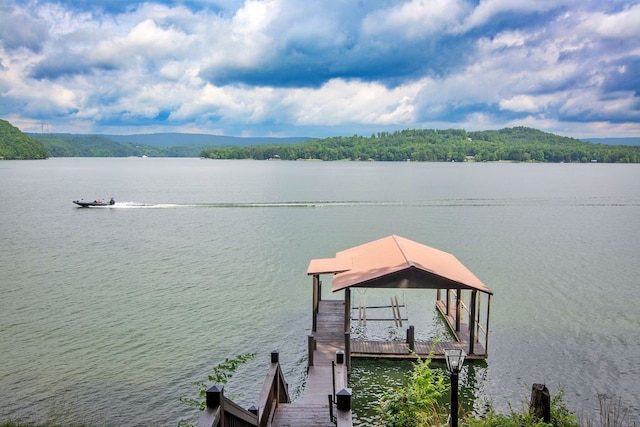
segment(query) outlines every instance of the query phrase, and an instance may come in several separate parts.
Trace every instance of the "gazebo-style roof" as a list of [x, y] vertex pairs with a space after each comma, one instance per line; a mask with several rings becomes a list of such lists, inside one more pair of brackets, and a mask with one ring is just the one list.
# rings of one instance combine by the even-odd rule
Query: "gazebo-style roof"
[[[314, 259], [308, 264], [307, 274], [313, 277], [313, 320], [312, 331], [324, 336], [326, 325], [336, 325], [336, 319], [330, 318], [343, 311], [343, 327], [338, 330], [335, 339], [344, 333], [344, 349], [348, 361], [352, 353], [358, 357], [412, 357], [413, 352], [422, 356], [429, 355], [435, 342], [415, 341], [414, 324], [407, 331], [407, 343], [370, 341], [350, 338], [352, 313], [355, 308], [351, 306], [351, 288], [436, 289], [436, 308], [443, 317], [454, 337], [454, 342], [437, 341], [434, 357], [444, 357], [445, 348], [465, 348], [469, 358], [487, 358], [490, 302], [493, 292], [454, 256], [446, 252], [394, 235], [379, 239], [338, 252], [334, 258]], [[322, 284], [319, 276], [324, 274], [332, 275], [331, 291], [344, 291], [344, 302], [322, 299]], [[384, 321], [392, 319], [378, 318], [368, 318], [366, 305], [361, 304], [358, 308], [358, 320], [362, 325], [369, 321]], [[391, 298], [391, 309], [396, 327], [402, 327], [402, 320], [397, 299]], [[384, 305], [370, 308], [384, 308]]]
[[491, 295], [492, 291], [483, 283], [454, 256], [448, 253], [410, 240], [396, 235], [393, 235], [338, 252], [335, 258], [315, 259], [310, 261], [307, 272], [308, 275], [333, 274], [332, 292], [335, 292], [353, 287], [389, 288], [454, 289], [476, 290]]

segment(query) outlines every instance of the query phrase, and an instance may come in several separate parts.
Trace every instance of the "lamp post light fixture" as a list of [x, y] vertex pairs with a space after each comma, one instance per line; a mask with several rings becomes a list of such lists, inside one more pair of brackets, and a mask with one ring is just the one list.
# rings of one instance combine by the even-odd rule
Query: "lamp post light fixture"
[[463, 365], [466, 354], [463, 349], [459, 349], [446, 349], [444, 350], [448, 371], [450, 372], [451, 380], [450, 412], [450, 423], [451, 427], [458, 427], [458, 379], [459, 373]]

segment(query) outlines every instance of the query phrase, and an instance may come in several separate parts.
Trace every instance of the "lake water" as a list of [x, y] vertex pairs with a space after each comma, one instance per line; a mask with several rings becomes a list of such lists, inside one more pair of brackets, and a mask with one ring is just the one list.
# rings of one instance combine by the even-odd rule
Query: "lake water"
[[[43, 420], [57, 409], [99, 425], [176, 425], [179, 419], [194, 420], [194, 412], [178, 401], [179, 396], [196, 397], [192, 381], [204, 380], [211, 367], [227, 357], [254, 351], [257, 358], [239, 368], [226, 391], [247, 407], [255, 403], [273, 349], [277, 349], [293, 394], [299, 393], [306, 366], [306, 338], [311, 326], [311, 278], [305, 275], [309, 259], [334, 256], [337, 251], [394, 234], [452, 253], [496, 293], [492, 299], [489, 350], [486, 366], [472, 367], [472, 394], [502, 410], [528, 400], [532, 383], [546, 383], [553, 393], [562, 387], [570, 409], [595, 419], [599, 392], [620, 397], [631, 421], [640, 421], [640, 166], [600, 164], [523, 164], [223, 161], [192, 159], [54, 159], [42, 161], [0, 161], [0, 292], [0, 419], [23, 417]], [[114, 196], [118, 202], [113, 208], [75, 208], [71, 200]], [[421, 303], [410, 295], [399, 295], [411, 314]], [[426, 318], [434, 317], [433, 300], [427, 300]]]

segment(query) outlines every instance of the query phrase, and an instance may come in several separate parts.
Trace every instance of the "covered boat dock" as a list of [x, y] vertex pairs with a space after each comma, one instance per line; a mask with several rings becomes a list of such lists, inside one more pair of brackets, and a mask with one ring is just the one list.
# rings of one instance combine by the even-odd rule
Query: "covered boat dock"
[[[340, 342], [335, 342], [336, 330], [332, 331], [333, 342], [329, 344], [331, 349], [344, 350], [349, 368], [351, 357], [386, 358], [406, 358], [425, 357], [431, 354], [433, 359], [444, 359], [444, 348], [463, 348], [468, 355], [468, 359], [485, 359], [488, 355], [489, 319], [492, 291], [456, 258], [449, 253], [394, 235], [338, 252], [334, 258], [312, 259], [306, 273], [313, 277], [312, 334], [319, 339], [327, 334], [326, 328], [339, 329]], [[435, 307], [451, 332], [452, 341], [415, 340], [415, 325], [409, 325], [406, 330], [406, 340], [398, 341], [352, 339], [352, 313], [359, 307], [352, 307], [351, 288], [423, 289], [436, 290]], [[323, 301], [321, 275], [332, 275], [331, 292], [344, 292], [343, 300], [327, 299]], [[391, 306], [396, 327], [403, 325], [397, 301], [394, 306], [393, 299]]]

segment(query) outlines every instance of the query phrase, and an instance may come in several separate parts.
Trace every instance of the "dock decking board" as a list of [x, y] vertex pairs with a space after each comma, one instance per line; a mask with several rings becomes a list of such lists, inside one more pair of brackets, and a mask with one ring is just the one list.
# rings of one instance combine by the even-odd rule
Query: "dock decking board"
[[280, 404], [276, 411], [271, 425], [279, 427], [298, 427], [302, 426], [315, 427], [335, 427], [329, 416], [329, 404], [326, 396], [327, 403], [323, 405], [294, 403], [286, 404]]
[[[322, 353], [327, 357], [326, 362], [315, 359], [318, 353], [314, 354], [314, 363], [318, 365], [324, 363], [331, 364], [337, 350], [344, 350], [344, 301], [340, 300], [320, 300], [317, 322], [317, 330], [314, 335], [317, 341], [317, 348], [322, 349]], [[407, 344], [403, 341], [377, 341], [355, 340], [351, 339], [351, 358], [415, 358], [416, 355], [425, 359], [429, 354], [433, 345], [432, 341], [415, 341], [415, 355], [408, 350]], [[457, 341], [440, 341], [436, 343], [432, 357], [434, 359], [444, 359], [444, 348], [461, 348], [468, 352], [470, 335], [467, 322], [461, 322], [460, 331], [454, 331], [455, 319], [455, 307], [451, 307], [449, 315], [445, 315], [445, 308], [440, 300], [437, 306], [447, 321], [452, 333]], [[474, 345], [474, 354], [468, 354], [467, 359], [486, 359], [484, 347], [477, 341]]]
[[[308, 368], [307, 379], [303, 394], [299, 399], [292, 403], [279, 405], [275, 413], [272, 423], [273, 427], [305, 426], [312, 427], [323, 427], [328, 426], [335, 427], [330, 418], [328, 395], [332, 395], [334, 389], [333, 384], [332, 361], [335, 361], [337, 351], [344, 350], [344, 301], [320, 301], [319, 308], [320, 315], [317, 320], [317, 330], [314, 334], [316, 345], [313, 357], [314, 365]], [[346, 384], [346, 369], [344, 379], [336, 378], [336, 391], [342, 388], [341, 384]]]

